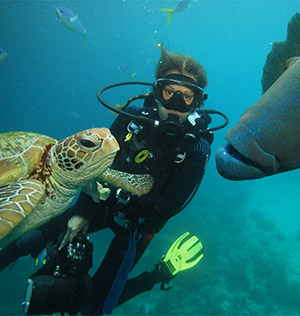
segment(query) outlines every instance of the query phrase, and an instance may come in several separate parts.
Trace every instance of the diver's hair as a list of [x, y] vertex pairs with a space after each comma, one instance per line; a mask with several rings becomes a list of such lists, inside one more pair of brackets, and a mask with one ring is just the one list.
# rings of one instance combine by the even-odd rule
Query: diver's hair
[[177, 71], [184, 75], [190, 75], [195, 78], [198, 85], [203, 88], [207, 85], [207, 75], [205, 70], [203, 66], [196, 60], [190, 56], [182, 54], [176, 53], [172, 53], [165, 50], [161, 44], [157, 45], [161, 52], [160, 60], [157, 65], [155, 75], [157, 79], [162, 78], [173, 71]]

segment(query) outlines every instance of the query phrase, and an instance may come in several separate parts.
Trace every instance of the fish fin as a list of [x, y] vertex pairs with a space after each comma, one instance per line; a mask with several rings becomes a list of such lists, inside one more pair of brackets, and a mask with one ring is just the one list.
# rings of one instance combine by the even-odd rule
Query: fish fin
[[288, 24], [286, 40], [282, 42], [274, 42], [271, 52], [268, 55], [263, 70], [262, 85], [262, 89], [263, 93], [276, 81], [287, 68], [287, 62], [289, 58], [294, 57], [300, 55], [300, 13], [296, 13], [291, 19]]
[[72, 24], [73, 23], [78, 19], [78, 15], [75, 16], [70, 18], [69, 20]]
[[168, 15], [168, 17], [166, 25], [167, 27], [169, 24], [174, 11], [174, 9], [161, 8], [161, 10], [167, 13]]
[[297, 61], [299, 57], [297, 56], [295, 56], [290, 58], [285, 62], [286, 68], [288, 68], [293, 65], [296, 61], [296, 59]]
[[86, 37], [87, 31], [85, 27], [84, 30], [84, 36], [83, 34], [84, 38], [84, 45], [83, 49], [85, 50], [86, 49], [87, 39], [87, 35]]
[[2, 52], [0, 55], [0, 64], [2, 62], [7, 58], [8, 54], [7, 52]]
[[[122, 111], [124, 110], [125, 106], [118, 104], [116, 104], [116, 108]], [[118, 113], [114, 112], [112, 113], [116, 114]]]
[[131, 74], [130, 77], [130, 81], [133, 81], [134, 76], [135, 78], [136, 72], [135, 72]]
[[84, 44], [83, 48], [85, 51], [87, 42], [87, 38], [85, 35], [84, 37]]

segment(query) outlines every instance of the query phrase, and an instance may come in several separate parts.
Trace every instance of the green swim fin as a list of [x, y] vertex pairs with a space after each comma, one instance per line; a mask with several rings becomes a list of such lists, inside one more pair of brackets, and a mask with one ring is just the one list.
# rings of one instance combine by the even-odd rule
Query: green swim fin
[[163, 256], [159, 263], [155, 267], [158, 278], [164, 283], [169, 283], [171, 279], [175, 277], [177, 273], [193, 267], [201, 260], [204, 254], [204, 250], [203, 246], [198, 237], [188, 232], [186, 232], [177, 239], [172, 245], [165, 256]]
[[170, 248], [167, 253], [163, 259], [163, 261], [173, 276], [174, 276], [179, 272], [190, 268], [194, 266], [202, 259], [204, 251], [203, 246], [198, 237], [187, 232], [186, 232], [177, 239]]

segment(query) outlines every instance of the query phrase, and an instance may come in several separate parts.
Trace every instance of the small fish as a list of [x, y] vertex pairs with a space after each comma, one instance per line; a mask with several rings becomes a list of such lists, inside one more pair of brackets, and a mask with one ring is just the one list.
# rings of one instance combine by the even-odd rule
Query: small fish
[[161, 10], [167, 13], [168, 13], [168, 19], [166, 25], [167, 26], [169, 25], [171, 18], [174, 12], [175, 13], [180, 12], [187, 8], [190, 5], [191, 1], [192, 0], [178, 0], [178, 1], [173, 9], [161, 8]]
[[84, 37], [84, 49], [86, 46], [86, 30], [84, 26], [82, 24], [78, 17], [78, 15], [75, 15], [70, 9], [60, 6], [55, 9], [56, 13], [61, 22], [69, 29], [74, 32]]
[[118, 65], [117, 68], [120, 73], [126, 77], [130, 79], [130, 81], [133, 81], [133, 79], [136, 74], [134, 71], [134, 73], [130, 73], [130, 72], [126, 66], [124, 65]]
[[2, 49], [0, 47], [0, 63], [4, 61], [8, 55], [8, 53]]

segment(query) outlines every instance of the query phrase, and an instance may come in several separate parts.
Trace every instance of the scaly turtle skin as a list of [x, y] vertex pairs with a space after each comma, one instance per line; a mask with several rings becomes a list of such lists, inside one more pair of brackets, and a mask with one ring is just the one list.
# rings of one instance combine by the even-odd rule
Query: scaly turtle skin
[[138, 195], [145, 194], [151, 190], [153, 179], [147, 175], [131, 175], [109, 169], [119, 148], [118, 143], [107, 128], [96, 128], [83, 131], [59, 141], [47, 136], [29, 132], [13, 132], [0, 134], [0, 247], [4, 247], [27, 232], [40, 226], [52, 218], [64, 212], [82, 187], [94, 180], [104, 181]]

